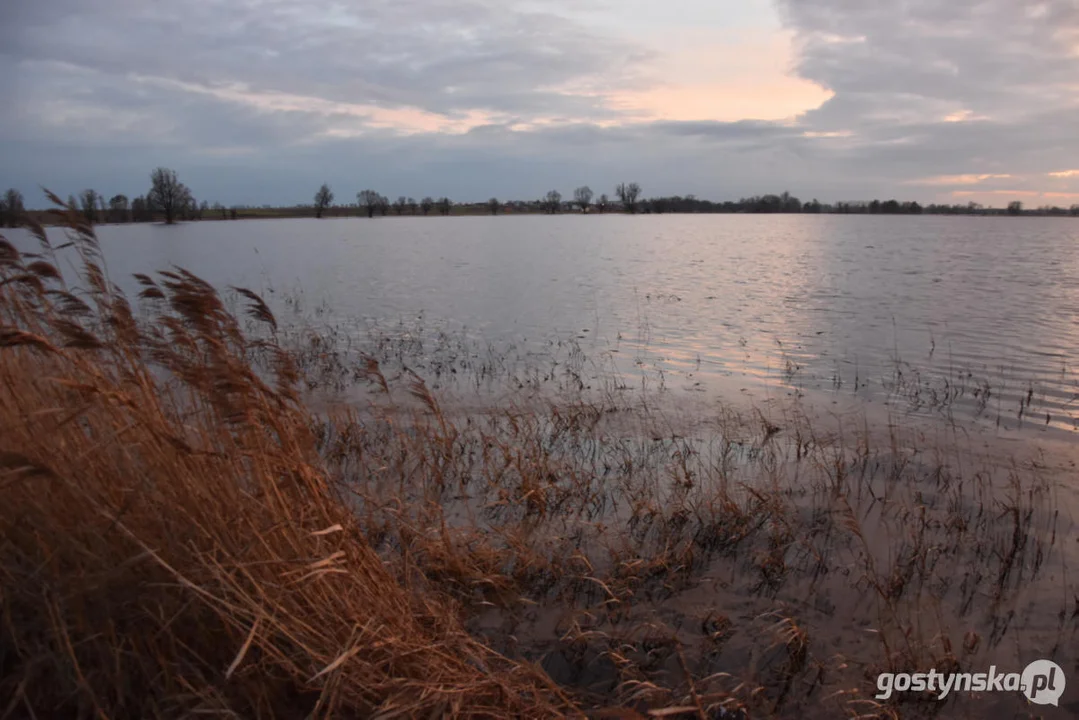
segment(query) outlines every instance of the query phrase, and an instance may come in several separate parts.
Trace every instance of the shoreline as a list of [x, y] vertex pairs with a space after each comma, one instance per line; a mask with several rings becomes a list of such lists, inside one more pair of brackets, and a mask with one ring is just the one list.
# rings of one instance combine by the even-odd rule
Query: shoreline
[[[488, 212], [467, 210], [458, 212], [451, 212], [449, 216], [413, 214], [379, 216], [370, 218], [359, 214], [345, 214], [316, 218], [309, 214], [300, 213], [290, 214], [261, 214], [255, 213], [241, 214], [234, 218], [210, 218], [176, 221], [173, 225], [197, 224], [204, 222], [223, 222], [261, 220], [374, 220], [461, 217], [488, 217], [492, 218], [545, 216], [554, 217], [587, 217], [681, 216], [685, 215], [746, 216], [812, 215], [850, 217], [907, 217], [988, 218], [1037, 218], [1074, 219], [1079, 216], [1052, 214], [1028, 213], [1021, 216], [1012, 216], [1005, 213], [992, 214], [922, 213], [916, 215], [900, 214], [840, 213], [763, 213], [741, 212], [676, 212], [654, 213], [592, 212], [588, 213], [570, 212], [553, 214], [539, 211], [531, 212], [502, 212], [493, 215]], [[151, 221], [103, 222], [94, 223], [94, 227], [105, 226], [150, 225], [169, 226], [161, 220]], [[65, 227], [65, 221], [38, 217], [37, 222], [46, 227]], [[50, 211], [28, 211], [36, 215], [46, 216]]]

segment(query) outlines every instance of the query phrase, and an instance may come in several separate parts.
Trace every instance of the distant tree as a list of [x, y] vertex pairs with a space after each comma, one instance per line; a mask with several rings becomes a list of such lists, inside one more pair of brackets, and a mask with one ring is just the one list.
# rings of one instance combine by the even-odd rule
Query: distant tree
[[175, 171], [160, 166], [152, 172], [151, 177], [152, 186], [147, 198], [148, 202], [155, 208], [164, 214], [165, 224], [173, 224], [179, 215], [180, 216], [191, 199], [190, 192], [184, 184], [179, 182]]
[[605, 212], [610, 206], [610, 200], [606, 194], [601, 194], [598, 199], [596, 205], [597, 209], [601, 214]]
[[25, 212], [23, 196], [20, 191], [14, 188], [11, 188], [6, 191], [0, 204], [0, 215], [2, 215], [2, 221], [0, 225], [5, 225], [12, 228], [17, 227], [22, 224], [23, 216]]
[[802, 212], [802, 203], [797, 197], [793, 196], [785, 190], [780, 196], [780, 200], [781, 212], [793, 213]]
[[493, 197], [488, 200], [488, 208], [491, 215], [497, 215], [500, 205], [500, 204], [497, 198]]
[[368, 218], [372, 218], [378, 207], [381, 195], [375, 191], [370, 189], [364, 190], [357, 194], [358, 206], [367, 213]]
[[121, 194], [117, 194], [110, 199], [108, 205], [108, 221], [114, 223], [124, 223], [129, 221], [129, 201], [126, 195]]
[[181, 215], [186, 221], [198, 220], [198, 211], [199, 205], [197, 201], [188, 190], [183, 199], [182, 210]]
[[738, 203], [745, 212], [756, 213], [778, 213], [783, 211], [784, 207], [784, 200], [780, 195], [768, 194], [767, 195], [741, 199]]
[[424, 215], [428, 215], [433, 208], [435, 204], [434, 200], [430, 196], [424, 197], [420, 204], [422, 211]]
[[76, 213], [80, 212], [80, 204], [78, 200], [74, 194], [70, 194], [67, 200], [67, 209], [71, 211]]
[[380, 214], [384, 217], [386, 216], [389, 210], [391, 205], [388, 197], [379, 194], [377, 205]]
[[808, 213], [820, 214], [822, 210], [822, 206], [820, 202], [815, 198], [813, 200], [805, 203], [803, 207], [803, 212]]
[[197, 215], [197, 219], [201, 220], [205, 218], [209, 212], [210, 207], [208, 201], [202, 201], [199, 205]]
[[543, 207], [547, 213], [552, 214], [559, 212], [561, 208], [561, 203], [562, 195], [556, 190], [551, 190], [546, 195], [543, 201]]
[[330, 187], [324, 182], [314, 196], [314, 203], [316, 219], [320, 219], [325, 211], [332, 205], [334, 199], [334, 195]]
[[1017, 216], [1022, 214], [1023, 206], [1022, 202], [1018, 201], [1013, 201], [1008, 204], [1007, 209], [1007, 213], [1013, 216]]
[[396, 213], [399, 216], [403, 214], [407, 206], [407, 198], [404, 196], [399, 196], [397, 200], [394, 202], [393, 206]]
[[238, 210], [236, 206], [229, 208], [229, 218], [232, 220], [236, 220], [238, 217]]
[[441, 197], [438, 202], [438, 208], [440, 213], [444, 216], [449, 216], [452, 206], [452, 202], [446, 197]]
[[1070, 208], [1069, 212], [1073, 216], [1079, 216], [1079, 204], [1073, 204]]
[[414, 198], [410, 197], [407, 200], [407, 204], [411, 215], [416, 215], [418, 207], [417, 201]]
[[620, 183], [616, 188], [616, 193], [623, 205], [626, 211], [630, 213], [636, 213], [637, 209], [637, 201], [641, 191], [640, 187], [636, 182], [628, 184]]
[[151, 215], [145, 196], [138, 196], [131, 201], [131, 218], [133, 222], [147, 222], [151, 220]]
[[583, 213], [587, 213], [593, 197], [593, 191], [587, 186], [583, 186], [575, 189], [574, 194], [574, 200], [582, 212]]

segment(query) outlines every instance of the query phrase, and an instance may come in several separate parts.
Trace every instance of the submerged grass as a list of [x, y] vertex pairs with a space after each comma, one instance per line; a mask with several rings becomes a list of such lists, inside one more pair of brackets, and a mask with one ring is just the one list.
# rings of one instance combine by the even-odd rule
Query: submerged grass
[[[422, 369], [406, 365], [417, 337], [384, 335], [370, 349], [340, 348], [333, 333], [291, 335], [254, 293], [237, 290], [253, 325], [245, 329], [214, 290], [182, 269], [141, 277], [141, 315], [108, 282], [91, 229], [64, 213], [84, 266], [83, 289], [65, 287], [45, 233], [34, 227], [43, 251], [32, 255], [0, 243], [0, 398], [3, 608], [0, 696], [13, 698], [1, 714], [167, 717], [206, 711], [268, 717], [324, 716], [899, 717], [939, 715], [942, 704], [922, 694], [875, 700], [875, 673], [1016, 666], [1044, 656], [1068, 667], [1079, 608], [1068, 572], [1074, 526], [1049, 461], [987, 457], [953, 425], [940, 436], [896, 422], [881, 430], [812, 418], [797, 405], [744, 412], [726, 406], [698, 414], [678, 412], [614, 377], [601, 381], [575, 345], [564, 359], [528, 367], [472, 352], [441, 338]], [[479, 386], [502, 374], [508, 390], [493, 405], [461, 413], [427, 384], [451, 373]], [[949, 715], [1023, 714], [1020, 699], [955, 696], [947, 699]], [[371, 383], [363, 400], [312, 414], [303, 403], [306, 389], [343, 393], [359, 380]]]

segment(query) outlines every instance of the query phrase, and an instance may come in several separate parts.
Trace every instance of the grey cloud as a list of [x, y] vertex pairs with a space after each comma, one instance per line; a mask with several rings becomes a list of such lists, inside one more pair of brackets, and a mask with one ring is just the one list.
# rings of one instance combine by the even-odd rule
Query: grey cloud
[[[883, 0], [777, 0], [781, 16], [796, 38], [795, 72], [834, 91], [835, 97], [791, 123], [753, 121], [629, 123], [609, 101], [610, 94], [652, 83], [648, 50], [567, 16], [556, 2], [537, 13], [522, 2], [409, 0], [322, 4], [307, 0], [200, 0], [183, 4], [148, 4], [139, 0], [12, 0], [0, 12], [0, 93], [16, 100], [0, 107], [0, 186], [54, 181], [62, 195], [93, 184], [106, 192], [142, 193], [149, 167], [174, 166], [199, 197], [226, 202], [300, 203], [325, 179], [344, 197], [368, 185], [390, 195], [448, 195], [456, 199], [536, 197], [554, 186], [566, 193], [583, 182], [601, 193], [623, 179], [643, 182], [645, 194], [690, 193], [721, 199], [782, 190], [827, 200], [890, 196], [924, 199], [951, 188], [918, 182], [938, 175], [997, 174], [1041, 176], [1076, 165], [1079, 138], [1072, 129], [1079, 114], [1079, 9], [1071, 2]], [[491, 121], [462, 134], [430, 133], [407, 135], [373, 128], [369, 117], [322, 106], [269, 110], [208, 94], [213, 88], [235, 88], [392, 108], [419, 108], [451, 118], [482, 110]], [[1006, 190], [1032, 183], [1016, 177], [976, 185]], [[965, 122], [943, 122], [946, 115], [968, 110]], [[1056, 182], [1058, 190], [1079, 186], [1075, 179]]]
[[208, 95], [187, 92], [66, 65], [22, 63], [12, 67], [0, 61], [0, 72], [18, 72], [25, 82], [18, 102], [0, 107], [0, 138], [26, 142], [58, 141], [70, 146], [103, 145], [107, 146], [150, 145], [167, 148], [191, 148], [195, 152], [204, 147], [241, 146], [268, 148], [322, 132], [332, 127], [332, 116], [296, 111], [263, 112], [248, 105], [220, 101]]
[[[797, 64], [798, 73], [837, 92], [840, 96], [873, 94], [886, 102], [904, 97], [961, 104], [978, 113], [1016, 113], [1015, 101], [1034, 111], [1049, 109], [1060, 102], [1060, 90], [1070, 88], [1067, 95], [1074, 104], [1079, 56], [1074, 52], [1079, 24], [1079, 10], [1071, 0], [1053, 0], [1041, 3], [1023, 3], [1012, 0], [963, 0], [946, 3], [927, 0], [901, 0], [897, 2], [838, 0], [780, 0], [781, 15], [797, 34], [800, 57]], [[1039, 15], [1031, 12], [1036, 6], [1045, 8]]]
[[657, 131], [675, 136], [698, 137], [714, 141], [743, 142], [769, 142], [783, 138], [793, 138], [803, 135], [802, 128], [783, 125], [778, 123], [754, 120], [730, 122], [707, 121], [657, 122], [652, 125]]
[[[830, 154], [834, 171], [863, 175], [882, 174], [900, 182], [921, 177], [975, 173], [1045, 174], [1065, 156], [1079, 156], [1079, 138], [1072, 129], [1079, 115], [1079, 7], [1069, 0], [1023, 3], [1012, 0], [967, 0], [945, 3], [928, 0], [778, 0], [781, 17], [795, 34], [798, 51], [796, 72], [837, 93], [829, 102], [799, 118], [804, 127], [815, 130], [852, 130], [854, 137], [836, 145]], [[945, 116], [964, 111], [970, 115], [964, 122], [944, 122]]]
[[640, 81], [638, 70], [648, 53], [640, 47], [587, 29], [555, 15], [522, 10], [511, 3], [477, 0], [380, 0], [346, 5], [273, 0], [258, 3], [212, 0], [170, 5], [109, 0], [89, 6], [69, 0], [45, 2], [15, 0], [14, 18], [0, 36], [12, 55], [20, 58], [61, 61], [121, 76], [134, 72], [208, 85], [240, 83], [256, 91], [278, 91], [344, 102], [416, 107], [443, 113], [472, 109], [514, 113], [555, 113], [579, 110], [579, 99], [550, 89], [570, 85], [601, 92]]

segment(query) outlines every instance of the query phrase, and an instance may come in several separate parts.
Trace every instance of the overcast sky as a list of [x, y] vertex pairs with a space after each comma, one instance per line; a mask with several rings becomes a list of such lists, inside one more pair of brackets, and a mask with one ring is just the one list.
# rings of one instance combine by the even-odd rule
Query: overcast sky
[[555, 187], [567, 196], [582, 183], [609, 194], [618, 181], [638, 181], [647, 196], [690, 193], [717, 200], [783, 190], [824, 201], [893, 197], [926, 201], [1072, 205], [1079, 202], [1079, 7], [1075, 0], [695, 0], [374, 0], [330, 2], [311, 0], [1, 0], [0, 22], [0, 187], [21, 187], [30, 206], [42, 206], [39, 184], [65, 195], [90, 186], [108, 195], [145, 193], [152, 167], [173, 167], [199, 200], [252, 204], [309, 203], [319, 183], [330, 182], [340, 203], [368, 186], [390, 196], [446, 195], [455, 200], [534, 199]]

